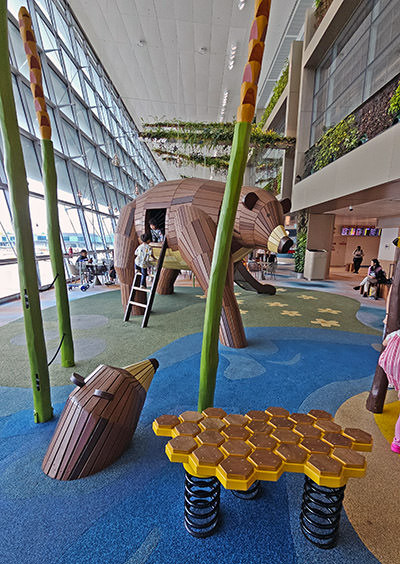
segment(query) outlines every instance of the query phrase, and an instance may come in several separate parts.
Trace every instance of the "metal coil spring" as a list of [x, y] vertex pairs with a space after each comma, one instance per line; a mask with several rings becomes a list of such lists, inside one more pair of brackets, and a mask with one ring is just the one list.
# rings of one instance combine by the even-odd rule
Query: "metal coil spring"
[[241, 499], [247, 500], [251, 500], [257, 497], [260, 491], [260, 481], [256, 480], [250, 487], [249, 489], [245, 491], [235, 490], [231, 490], [233, 495]]
[[345, 486], [337, 488], [331, 488], [317, 485], [315, 482], [306, 476], [304, 486], [302, 508], [300, 516], [300, 520], [302, 532], [308, 540], [319, 548], [328, 549], [332, 548], [336, 545]]
[[202, 478], [194, 477], [186, 471], [185, 478], [185, 490], [184, 521], [185, 527], [191, 535], [202, 538], [211, 535], [218, 523], [220, 499], [220, 483], [216, 477]]

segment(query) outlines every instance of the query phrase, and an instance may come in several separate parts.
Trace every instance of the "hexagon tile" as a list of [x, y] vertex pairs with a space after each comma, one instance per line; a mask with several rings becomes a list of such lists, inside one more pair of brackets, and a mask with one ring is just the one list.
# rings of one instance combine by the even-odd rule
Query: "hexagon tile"
[[372, 447], [372, 438], [370, 434], [355, 428], [342, 428], [334, 422], [331, 414], [321, 410], [310, 410], [308, 414], [298, 413], [290, 414], [286, 409], [279, 407], [269, 407], [265, 411], [253, 410], [243, 415], [226, 413], [222, 408], [209, 407], [202, 412], [186, 411], [180, 415], [163, 415], [154, 420], [153, 429], [156, 435], [172, 437], [165, 447], [166, 453], [171, 462], [181, 462], [190, 474], [200, 477], [216, 476], [225, 488], [246, 491], [256, 480], [277, 481], [284, 472], [304, 473], [319, 485], [333, 488], [344, 486], [350, 477], [363, 477], [366, 470], [366, 459], [356, 451], [370, 451]]

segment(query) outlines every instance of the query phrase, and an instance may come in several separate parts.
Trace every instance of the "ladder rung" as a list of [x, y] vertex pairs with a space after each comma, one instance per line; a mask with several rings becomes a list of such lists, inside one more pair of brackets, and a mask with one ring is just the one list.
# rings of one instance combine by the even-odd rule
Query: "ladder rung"
[[132, 286], [132, 289], [134, 289], [138, 291], [148, 292], [148, 293], [152, 290], [147, 288], [142, 288], [138, 286]]
[[147, 306], [147, 304], [145, 304], [133, 301], [129, 301], [130, 306], [131, 305], [134, 305], [139, 307], [146, 308]]

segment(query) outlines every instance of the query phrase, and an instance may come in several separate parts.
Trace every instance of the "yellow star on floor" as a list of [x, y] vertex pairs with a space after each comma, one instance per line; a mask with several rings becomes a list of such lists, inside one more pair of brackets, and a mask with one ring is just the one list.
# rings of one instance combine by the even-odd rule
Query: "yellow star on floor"
[[289, 305], [285, 303], [276, 302], [272, 302], [267, 304], [271, 307], [285, 307]]
[[297, 296], [298, 298], [306, 300], [317, 300], [318, 298], [308, 295], [303, 295], [305, 294]]
[[335, 320], [325, 320], [320, 318], [316, 318], [318, 319], [311, 321], [312, 324], [318, 324], [322, 326], [323, 327], [340, 327], [340, 324]]
[[204, 294], [202, 295], [197, 295], [195, 296], [201, 299], [206, 299], [207, 296]]
[[279, 293], [277, 292], [282, 293], [287, 292], [287, 289], [281, 288], [276, 288], [276, 292]]
[[335, 310], [330, 308], [318, 308], [318, 312], [323, 313], [328, 313], [336, 315], [340, 313], [343, 313], [339, 310]]
[[243, 315], [248, 313], [248, 310], [243, 310], [241, 309], [239, 310], [242, 315], [243, 313]]
[[244, 300], [242, 299], [240, 300], [238, 299], [236, 300], [238, 304], [243, 304], [244, 302]]
[[234, 294], [235, 296], [239, 296], [243, 294], [240, 292], [235, 292]]
[[301, 316], [301, 315], [298, 311], [294, 311], [284, 310], [282, 312], [281, 310], [281, 315], [286, 315], [292, 317]]

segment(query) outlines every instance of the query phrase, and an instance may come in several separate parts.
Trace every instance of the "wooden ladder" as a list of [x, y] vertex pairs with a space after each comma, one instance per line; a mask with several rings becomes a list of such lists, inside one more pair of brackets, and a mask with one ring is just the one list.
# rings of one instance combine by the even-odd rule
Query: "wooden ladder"
[[[164, 240], [156, 267], [156, 272], [154, 276], [152, 285], [150, 289], [140, 288], [140, 284], [141, 272], [136, 272], [135, 274], [129, 298], [124, 317], [124, 321], [129, 321], [132, 309], [134, 305], [145, 309], [141, 327], [143, 328], [147, 327], [148, 322], [151, 312], [163, 264], [167, 248], [168, 248], [167, 240], [165, 238]], [[149, 295], [146, 303], [141, 303], [135, 300], [136, 291], [145, 292]]]

